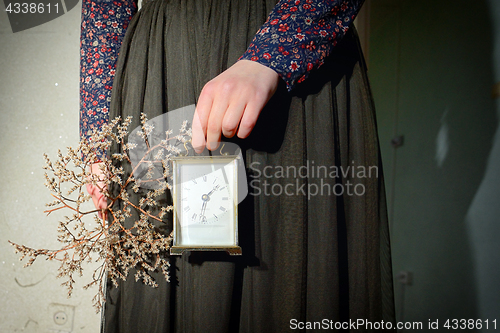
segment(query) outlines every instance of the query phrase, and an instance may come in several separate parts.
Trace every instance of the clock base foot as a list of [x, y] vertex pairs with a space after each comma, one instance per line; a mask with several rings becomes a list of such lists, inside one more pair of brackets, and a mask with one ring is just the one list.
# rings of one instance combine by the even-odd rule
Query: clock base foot
[[204, 246], [196, 247], [190, 246], [192, 247], [182, 246], [172, 246], [170, 249], [170, 254], [173, 255], [182, 255], [184, 252], [189, 251], [225, 251], [230, 255], [241, 255], [242, 251], [241, 247], [237, 246], [222, 247], [220, 246]]

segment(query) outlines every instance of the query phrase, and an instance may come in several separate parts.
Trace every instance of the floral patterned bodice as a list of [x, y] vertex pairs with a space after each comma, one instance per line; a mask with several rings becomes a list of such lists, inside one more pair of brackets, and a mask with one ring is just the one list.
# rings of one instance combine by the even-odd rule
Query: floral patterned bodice
[[[247, 50], [240, 58], [258, 62], [275, 70], [286, 83], [289, 90], [293, 89], [296, 85], [305, 80], [310, 72], [320, 66], [338, 42], [345, 34], [360, 8], [364, 0], [281, 0], [277, 4], [262, 27], [258, 30]], [[118, 54], [126, 29], [137, 8], [133, 0], [83, 0], [82, 7], [80, 70], [80, 135], [82, 139], [89, 138], [92, 128], [99, 128], [110, 120], [108, 114], [111, 97], [111, 92]]]

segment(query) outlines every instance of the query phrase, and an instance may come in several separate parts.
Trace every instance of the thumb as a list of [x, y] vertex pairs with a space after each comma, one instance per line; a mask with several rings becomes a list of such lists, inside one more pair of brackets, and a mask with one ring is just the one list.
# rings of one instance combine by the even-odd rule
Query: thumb
[[92, 184], [88, 183], [86, 185], [86, 189], [89, 195], [93, 195], [94, 190], [94, 186]]

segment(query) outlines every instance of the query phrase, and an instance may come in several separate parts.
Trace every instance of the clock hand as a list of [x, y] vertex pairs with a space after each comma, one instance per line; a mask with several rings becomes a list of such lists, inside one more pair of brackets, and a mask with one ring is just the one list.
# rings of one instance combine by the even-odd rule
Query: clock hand
[[219, 188], [220, 185], [217, 185], [206, 195], [209, 196], [215, 191]]
[[216, 185], [209, 193], [202, 195], [202, 200], [203, 202], [201, 210], [199, 217], [200, 222], [201, 221], [205, 219], [206, 219], [205, 214], [207, 203], [210, 199], [210, 195], [217, 190], [220, 186], [221, 185]]
[[202, 218], [202, 216], [204, 216], [206, 208], [207, 203], [208, 202], [204, 200], [202, 206], [200, 214], [200, 221]]

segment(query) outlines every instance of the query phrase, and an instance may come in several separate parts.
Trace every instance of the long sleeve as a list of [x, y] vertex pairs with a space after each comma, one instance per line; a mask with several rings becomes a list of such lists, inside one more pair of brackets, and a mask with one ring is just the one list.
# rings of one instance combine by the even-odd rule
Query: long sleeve
[[111, 99], [111, 93], [118, 54], [127, 27], [136, 10], [136, 6], [133, 0], [118, 0], [114, 1], [108, 0], [83, 0], [82, 7], [81, 39], [80, 50], [80, 136], [82, 140], [88, 138], [94, 128], [99, 128], [109, 121], [108, 111]]
[[[364, 0], [280, 0], [256, 35], [246, 51], [240, 59], [246, 59], [258, 62], [275, 70], [287, 84], [289, 90], [306, 79], [310, 71], [320, 66], [340, 39], [344, 36], [360, 8]], [[82, 8], [80, 94], [80, 135], [82, 139], [87, 139], [94, 128], [99, 128], [109, 121], [108, 113], [118, 52], [128, 24], [137, 9], [133, 0], [83, 0]]]
[[288, 90], [292, 90], [295, 85], [305, 80], [313, 69], [321, 66], [328, 55], [347, 31], [365, 0], [280, 0], [271, 13], [266, 21], [256, 34], [244, 55], [240, 58], [258, 62], [275, 70], [286, 83]]

